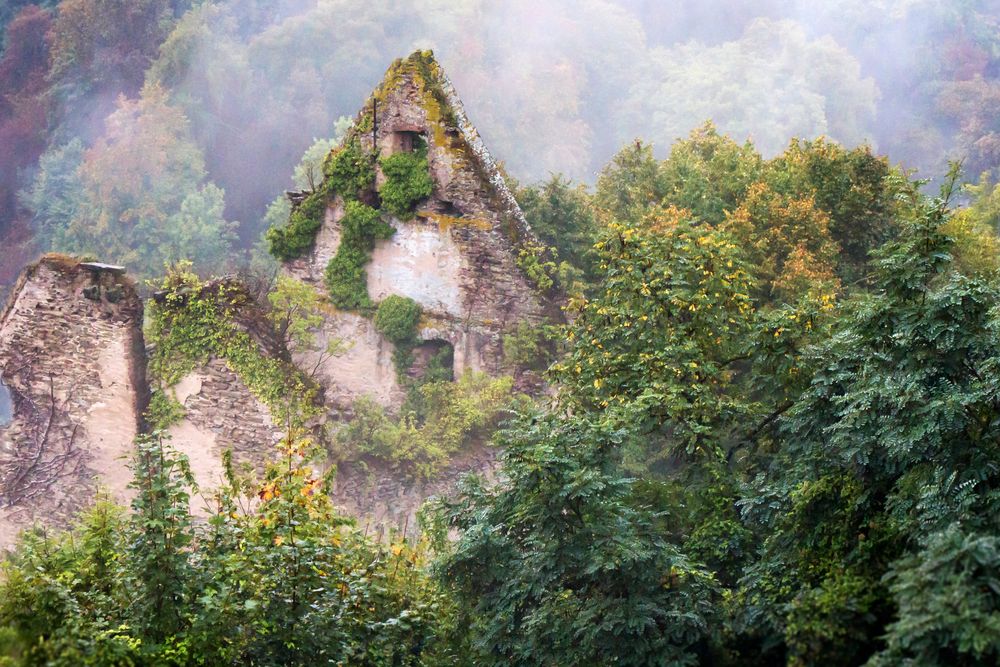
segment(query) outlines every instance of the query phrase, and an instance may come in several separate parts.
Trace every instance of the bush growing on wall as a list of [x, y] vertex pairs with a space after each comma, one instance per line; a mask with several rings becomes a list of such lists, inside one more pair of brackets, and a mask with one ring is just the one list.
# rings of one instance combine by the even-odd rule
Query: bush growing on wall
[[326, 283], [332, 303], [339, 308], [350, 309], [368, 309], [372, 305], [367, 291], [365, 267], [377, 239], [390, 238], [395, 230], [381, 218], [378, 211], [358, 201], [347, 201], [345, 209], [345, 214], [341, 221], [341, 238], [337, 253], [330, 261], [326, 269]]
[[340, 149], [330, 154], [324, 164], [325, 181], [294, 208], [286, 225], [269, 229], [266, 234], [272, 255], [283, 262], [302, 256], [311, 248], [322, 225], [327, 205], [332, 197], [339, 195], [348, 203], [356, 200], [374, 185], [375, 171], [371, 156], [365, 153], [356, 141], [351, 141]]
[[400, 217], [410, 218], [417, 202], [430, 196], [433, 191], [433, 183], [429, 171], [426, 147], [414, 151], [396, 153], [380, 160], [381, 168], [386, 180], [379, 192], [383, 208]]
[[421, 313], [421, 308], [413, 299], [397, 295], [390, 295], [379, 304], [374, 320], [375, 328], [394, 344], [395, 351], [393, 356], [397, 372], [402, 377], [412, 363], [412, 351], [418, 342], [417, 333], [417, 327]]

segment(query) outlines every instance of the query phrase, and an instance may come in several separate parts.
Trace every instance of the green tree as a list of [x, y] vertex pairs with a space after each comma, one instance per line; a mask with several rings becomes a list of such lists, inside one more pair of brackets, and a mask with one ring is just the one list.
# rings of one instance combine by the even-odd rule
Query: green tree
[[664, 203], [688, 210], [696, 219], [719, 225], [725, 218], [725, 214], [734, 211], [743, 199], [749, 187], [762, 176], [763, 160], [749, 141], [742, 145], [719, 133], [714, 124], [710, 122], [693, 130], [687, 138], [677, 141], [672, 145], [669, 157], [661, 163], [659, 178]]
[[594, 205], [599, 214], [599, 221], [603, 223], [614, 219], [635, 222], [648, 211], [663, 201], [664, 193], [659, 171], [660, 167], [652, 152], [652, 146], [637, 140], [620, 150], [604, 168], [599, 175], [594, 196]]
[[815, 205], [829, 215], [829, 233], [840, 248], [839, 275], [848, 280], [855, 280], [864, 273], [870, 252], [892, 238], [898, 232], [898, 219], [910, 212], [903, 210], [914, 195], [913, 185], [899, 171], [890, 167], [887, 158], [875, 155], [867, 144], [850, 150], [828, 140], [821, 138], [812, 141], [794, 140], [786, 151], [768, 163], [766, 181], [778, 192], [797, 198], [813, 198]]
[[132, 504], [133, 542], [129, 562], [129, 585], [139, 590], [135, 606], [131, 609], [132, 623], [142, 637], [154, 644], [161, 644], [182, 630], [186, 624], [185, 611], [188, 596], [194, 593], [189, 587], [193, 577], [189, 549], [194, 537], [189, 507], [191, 493], [196, 487], [186, 457], [168, 449], [160, 433], [138, 438], [133, 463], [135, 498]]
[[611, 223], [598, 247], [604, 277], [601, 291], [585, 303], [566, 333], [572, 348], [553, 368], [554, 377], [564, 386], [564, 401], [576, 408], [596, 411], [621, 408], [643, 433], [659, 433], [666, 443], [654, 437], [646, 440], [647, 451], [640, 456], [651, 464], [684, 452], [714, 455], [721, 451], [727, 432], [745, 403], [727, 390], [733, 379], [732, 364], [744, 358], [745, 334], [749, 331], [752, 315], [751, 280], [734, 239], [725, 233], [693, 222], [686, 212], [670, 209], [653, 212], [639, 224]]
[[[546, 181], [538, 185], [518, 188], [516, 196], [528, 222], [532, 229], [546, 245], [555, 249], [557, 257], [581, 272], [580, 277], [591, 283], [596, 277], [596, 259], [593, 248], [598, 236], [597, 224], [586, 187], [582, 185], [575, 186], [560, 174], [554, 174]], [[567, 281], [561, 280], [565, 286]]]
[[[945, 199], [925, 205], [916, 221], [905, 224], [899, 238], [876, 252], [874, 292], [854, 298], [843, 310], [844, 325], [809, 354], [815, 358], [810, 385], [783, 419], [781, 445], [776, 457], [762, 462], [772, 481], [742, 503], [747, 517], [760, 522], [765, 535], [762, 559], [750, 569], [744, 583], [746, 626], [769, 627], [785, 641], [792, 664], [807, 664], [819, 659], [835, 664], [856, 664], [877, 653], [886, 664], [935, 656], [973, 662], [995, 659], [995, 645], [990, 639], [996, 601], [974, 596], [974, 587], [988, 587], [995, 563], [981, 537], [995, 530], [998, 442], [1000, 385], [991, 369], [998, 363], [996, 314], [1000, 293], [990, 282], [967, 278], [951, 269], [950, 239], [939, 231], [948, 216]], [[926, 610], [945, 610], [949, 595], [968, 590], [969, 611], [963, 623], [944, 615], [937, 630], [919, 629]], [[914, 604], [915, 587], [921, 587], [919, 606]], [[933, 588], [926, 585], [930, 571], [936, 579]], [[888, 630], [888, 648], [878, 640]], [[941, 653], [927, 652], [932, 642]]]
[[34, 209], [34, 223], [51, 250], [95, 256], [107, 261], [124, 264], [145, 277], [160, 272], [165, 264], [190, 258], [200, 267], [223, 267], [230, 261], [235, 224], [223, 219], [224, 197], [222, 190], [205, 181], [205, 169], [200, 151], [188, 136], [188, 122], [181, 111], [167, 103], [165, 91], [155, 86], [147, 87], [138, 100], [119, 99], [118, 109], [108, 119], [106, 133], [86, 152], [77, 141], [42, 156], [41, 169], [25, 201]]
[[711, 45], [690, 41], [650, 51], [625, 103], [625, 121], [620, 123], [619, 141], [626, 141], [637, 128], [654, 128], [653, 142], [666, 146], [705, 119], [711, 119], [725, 132], [740, 138], [750, 137], [765, 156], [778, 153], [789, 137], [828, 135], [848, 145], [864, 140], [874, 118], [878, 93], [874, 79], [862, 77], [860, 62], [843, 47], [831, 39], [811, 39], [804, 26], [794, 21], [759, 18], [748, 23], [739, 38]]
[[477, 665], [694, 664], [711, 622], [713, 582], [710, 576], [655, 534], [649, 514], [629, 504], [631, 481], [624, 477], [614, 462], [627, 434], [607, 424], [581, 418], [537, 417], [523, 418], [503, 432], [501, 483], [487, 488], [470, 480], [455, 501], [442, 503], [436, 518], [459, 532], [457, 542], [439, 564], [441, 580], [450, 586], [472, 615]]

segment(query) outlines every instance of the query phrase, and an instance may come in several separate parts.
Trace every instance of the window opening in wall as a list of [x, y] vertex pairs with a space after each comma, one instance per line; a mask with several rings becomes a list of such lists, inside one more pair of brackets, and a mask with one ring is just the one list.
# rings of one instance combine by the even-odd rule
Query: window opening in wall
[[426, 142], [420, 132], [414, 131], [396, 131], [392, 133], [391, 149], [391, 153], [412, 152], [419, 151], [426, 147]]

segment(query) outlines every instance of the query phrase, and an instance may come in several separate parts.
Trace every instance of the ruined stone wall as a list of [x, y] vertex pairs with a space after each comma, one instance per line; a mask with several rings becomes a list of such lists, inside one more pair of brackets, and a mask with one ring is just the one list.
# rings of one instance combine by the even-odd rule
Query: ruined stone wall
[[[357, 120], [352, 136], [368, 153], [386, 156], [418, 140], [426, 142], [428, 164], [433, 183], [433, 195], [419, 205], [412, 219], [386, 218], [396, 231], [391, 238], [378, 241], [366, 269], [368, 294], [377, 302], [392, 294], [409, 297], [421, 305], [424, 315], [419, 334], [424, 341], [442, 341], [453, 346], [455, 376], [471, 369], [496, 374], [516, 372], [504, 362], [502, 335], [524, 323], [535, 324], [561, 316], [558, 306], [540, 293], [517, 264], [519, 249], [536, 241], [494, 163], [468, 119], [452, 86], [428, 54], [416, 54], [393, 65]], [[397, 408], [403, 398], [391, 364], [392, 347], [363, 317], [332, 311], [320, 334], [325, 341], [339, 336], [353, 346], [348, 353], [326, 364], [319, 376], [326, 389], [328, 404], [340, 411], [361, 395], [370, 395], [387, 408]], [[340, 197], [331, 202], [311, 253], [285, 264], [285, 271], [324, 292], [324, 271], [340, 242], [339, 223], [345, 212]], [[307, 351], [294, 357], [299, 364], [308, 364], [316, 355]], [[376, 172], [376, 186], [385, 182], [380, 170]]]
[[[222, 480], [222, 454], [229, 449], [233, 452], [233, 461], [238, 466], [247, 465], [261, 471], [264, 462], [273, 458], [276, 446], [285, 431], [275, 423], [267, 406], [254, 396], [246, 385], [224, 360], [213, 358], [190, 373], [171, 389], [175, 399], [184, 407], [185, 417], [167, 430], [173, 446], [188, 457], [201, 494], [206, 502]], [[192, 503], [192, 509], [199, 514], [204, 508], [204, 503]]]
[[98, 486], [106, 487], [116, 500], [126, 502], [131, 474], [126, 465], [146, 402], [145, 363], [142, 335], [142, 306], [133, 286], [120, 269], [86, 264], [58, 256], [47, 256], [25, 270], [15, 286], [0, 319], [0, 376], [10, 391], [13, 408], [13, 421], [0, 427], [0, 546], [10, 545], [19, 529], [37, 520], [59, 526], [92, 500]]
[[415, 481], [381, 462], [373, 460], [338, 468], [332, 499], [335, 505], [347, 514], [356, 517], [360, 526], [367, 526], [370, 534], [388, 530], [405, 531], [410, 536], [417, 535], [419, 527], [417, 514], [421, 506], [432, 496], [446, 496], [452, 494], [458, 481], [465, 475], [472, 473], [490, 477], [496, 469], [496, 449], [480, 446], [471, 449], [454, 458], [447, 468], [430, 481]]

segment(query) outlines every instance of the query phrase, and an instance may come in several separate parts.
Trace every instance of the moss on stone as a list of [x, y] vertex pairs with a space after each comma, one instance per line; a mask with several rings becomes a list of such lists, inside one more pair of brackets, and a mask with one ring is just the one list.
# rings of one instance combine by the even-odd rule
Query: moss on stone
[[487, 219], [477, 216], [454, 216], [430, 212], [424, 212], [418, 211], [417, 215], [424, 218], [433, 223], [437, 224], [440, 231], [444, 232], [454, 227], [464, 227], [487, 231], [493, 227]]

